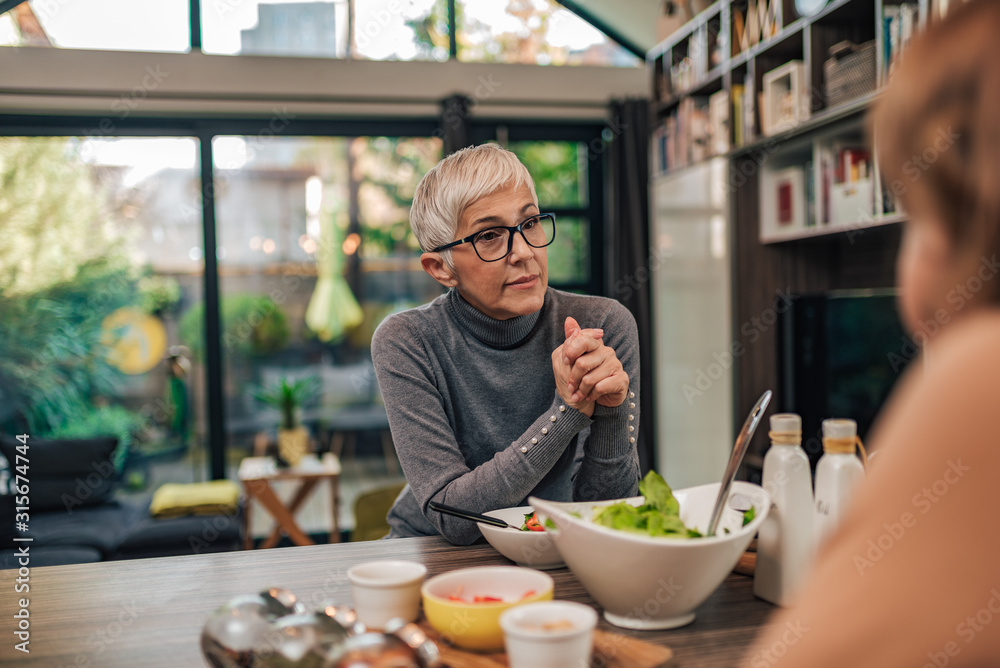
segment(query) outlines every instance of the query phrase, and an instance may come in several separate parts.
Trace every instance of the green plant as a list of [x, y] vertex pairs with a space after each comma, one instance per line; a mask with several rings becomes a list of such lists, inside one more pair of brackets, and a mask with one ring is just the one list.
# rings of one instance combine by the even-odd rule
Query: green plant
[[100, 397], [114, 396], [123, 375], [108, 362], [103, 322], [115, 309], [136, 304], [135, 273], [128, 233], [116, 221], [116, 211], [106, 183], [79, 154], [87, 140], [41, 137], [0, 137], [0, 276], [0, 421], [5, 429], [12, 426], [42, 435], [64, 426], [68, 416], [86, 414]]
[[[290, 337], [290, 331], [286, 315], [279, 305], [268, 296], [241, 294], [221, 297], [222, 346], [225, 353], [246, 356], [253, 354], [264, 355], [282, 350], [287, 344]], [[179, 327], [180, 339], [196, 357], [203, 358], [204, 350], [204, 304], [200, 303], [187, 310], [180, 320]]]
[[142, 416], [121, 406], [106, 405], [104, 406], [88, 406], [78, 411], [65, 415], [63, 424], [42, 435], [48, 438], [79, 439], [106, 436], [114, 436], [118, 438], [118, 445], [115, 451], [112, 462], [117, 472], [121, 473], [137, 436], [145, 421]]
[[298, 426], [297, 411], [305, 402], [317, 394], [320, 389], [320, 381], [315, 377], [310, 377], [291, 382], [285, 377], [268, 386], [257, 388], [251, 391], [252, 396], [263, 403], [279, 410], [281, 414], [281, 429], [293, 429]]
[[139, 305], [145, 312], [156, 315], [169, 311], [181, 300], [181, 288], [176, 279], [168, 276], [148, 275], [139, 279], [136, 286], [138, 294]]
[[59, 427], [67, 416], [87, 409], [96, 397], [113, 395], [122, 377], [121, 373], [108, 362], [103, 337], [103, 320], [116, 309], [133, 303], [134, 295], [129, 269], [111, 260], [91, 260], [77, 267], [70, 279], [49, 285], [29, 294], [0, 292], [0, 404], [24, 422], [25, 427], [38, 433]]

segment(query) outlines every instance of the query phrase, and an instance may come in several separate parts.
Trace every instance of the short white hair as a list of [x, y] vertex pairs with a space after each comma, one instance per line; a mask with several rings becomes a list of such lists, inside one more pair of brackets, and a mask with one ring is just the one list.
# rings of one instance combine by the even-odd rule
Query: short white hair
[[[421, 248], [426, 252], [453, 241], [462, 214], [468, 206], [484, 197], [506, 188], [527, 185], [536, 204], [537, 200], [534, 183], [528, 171], [515, 154], [494, 143], [489, 143], [459, 150], [445, 158], [427, 172], [417, 186], [410, 211], [410, 224]], [[445, 260], [451, 265], [450, 253], [444, 252]]]

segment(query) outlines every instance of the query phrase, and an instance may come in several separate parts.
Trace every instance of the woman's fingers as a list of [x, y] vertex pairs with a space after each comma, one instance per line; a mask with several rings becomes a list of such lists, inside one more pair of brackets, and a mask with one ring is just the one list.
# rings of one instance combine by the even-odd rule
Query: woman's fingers
[[574, 394], [574, 388], [570, 388], [568, 384], [569, 374], [571, 369], [570, 365], [564, 363], [563, 359], [562, 345], [552, 352], [552, 368], [558, 394], [566, 404], [584, 413], [589, 416], [593, 411], [593, 402]]
[[597, 349], [602, 345], [603, 330], [590, 328], [592, 329], [579, 330], [569, 336], [563, 345], [564, 363], [568, 366], [573, 366], [580, 356]]
[[593, 401], [600, 405], [611, 407], [619, 406], [626, 398], [629, 386], [629, 377], [625, 371], [616, 371], [595, 383], [591, 391], [583, 400], [588, 401]]
[[623, 378], [619, 378], [617, 373], [614, 379], [607, 379], [614, 383], [605, 391], [600, 382], [594, 390], [602, 392], [595, 400], [597, 404], [608, 407], [616, 407], [622, 404], [626, 400], [629, 386], [629, 380], [627, 374], [622, 372]]
[[[605, 383], [600, 387], [601, 382], [617, 375], [627, 377], [620, 362], [615, 355], [614, 350], [605, 345], [596, 351], [580, 357], [571, 369], [568, 384], [574, 393], [573, 400], [593, 400], [602, 394], [615, 388], [617, 384], [611, 383]], [[602, 391], [601, 387], [607, 388]]]

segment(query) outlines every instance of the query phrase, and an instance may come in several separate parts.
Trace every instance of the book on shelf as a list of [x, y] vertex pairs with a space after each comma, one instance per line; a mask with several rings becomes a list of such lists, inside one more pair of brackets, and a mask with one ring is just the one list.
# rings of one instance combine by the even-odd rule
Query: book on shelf
[[816, 213], [815, 204], [816, 200], [815, 183], [816, 178], [814, 164], [813, 160], [808, 160], [805, 165], [804, 183], [805, 193], [805, 223], [806, 227], [814, 227], [816, 224]]
[[734, 83], [731, 87], [732, 109], [733, 140], [736, 147], [744, 146], [745, 140], [743, 130], [743, 121], [744, 115], [743, 108], [744, 88], [743, 84], [738, 84]]
[[824, 222], [835, 224], [852, 223], [869, 220], [875, 212], [875, 197], [871, 155], [867, 147], [835, 141], [821, 149], [821, 159], [829, 162], [825, 176], [828, 181], [823, 184], [824, 194], [823, 208], [824, 212]]
[[920, 2], [906, 2], [896, 5], [884, 5], [882, 18], [883, 40], [883, 65], [886, 78], [893, 74], [904, 52], [917, 32], [925, 27], [928, 19], [928, 9], [927, 0]]
[[863, 180], [870, 179], [870, 166], [871, 162], [869, 150], [862, 147], [840, 147], [834, 146], [837, 153], [837, 161], [834, 176], [834, 182], [839, 184], [846, 183], [853, 183]]
[[732, 24], [731, 57], [737, 57], [743, 48], [743, 39], [745, 28], [744, 16], [741, 8], [733, 5], [731, 19]]
[[756, 134], [755, 129], [756, 107], [755, 100], [756, 100], [754, 80], [748, 72], [744, 77], [743, 114], [743, 134], [744, 144], [754, 141]]
[[780, 0], [749, 0], [746, 10], [746, 17], [737, 7], [733, 13], [733, 33], [734, 49], [738, 45], [739, 49], [734, 55], [746, 50], [772, 37], [780, 31], [781, 27], [777, 14]]
[[654, 172], [661, 174], [729, 152], [730, 115], [728, 91], [720, 91], [710, 97], [694, 96], [682, 99], [674, 110], [652, 132], [652, 151], [651, 164]]
[[722, 155], [728, 152], [730, 148], [730, 102], [729, 91], [721, 90], [709, 96], [709, 121], [713, 155]]
[[834, 173], [836, 162], [832, 148], [828, 146], [822, 146], [819, 150], [819, 176], [820, 218], [819, 222], [824, 225], [829, 224], [831, 219], [830, 201], [831, 197], [831, 191], [834, 179]]

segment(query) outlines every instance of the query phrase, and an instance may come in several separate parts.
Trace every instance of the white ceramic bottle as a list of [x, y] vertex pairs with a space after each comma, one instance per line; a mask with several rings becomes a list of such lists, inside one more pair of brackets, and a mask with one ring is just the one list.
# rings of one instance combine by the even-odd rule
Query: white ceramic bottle
[[758, 597], [778, 605], [786, 605], [804, 578], [812, 561], [814, 538], [813, 520], [814, 508], [810, 462], [801, 445], [801, 417], [795, 413], [773, 414], [770, 419], [771, 446], [764, 457], [762, 485], [771, 496], [773, 506], [758, 533], [757, 558], [754, 581], [754, 593]]
[[817, 464], [816, 473], [815, 502], [816, 513], [815, 517], [817, 546], [824, 542], [838, 525], [850, 503], [857, 486], [862, 482], [865, 476], [864, 466], [855, 453], [857, 440], [857, 426], [854, 420], [846, 419], [829, 419], [822, 422], [824, 453]]

